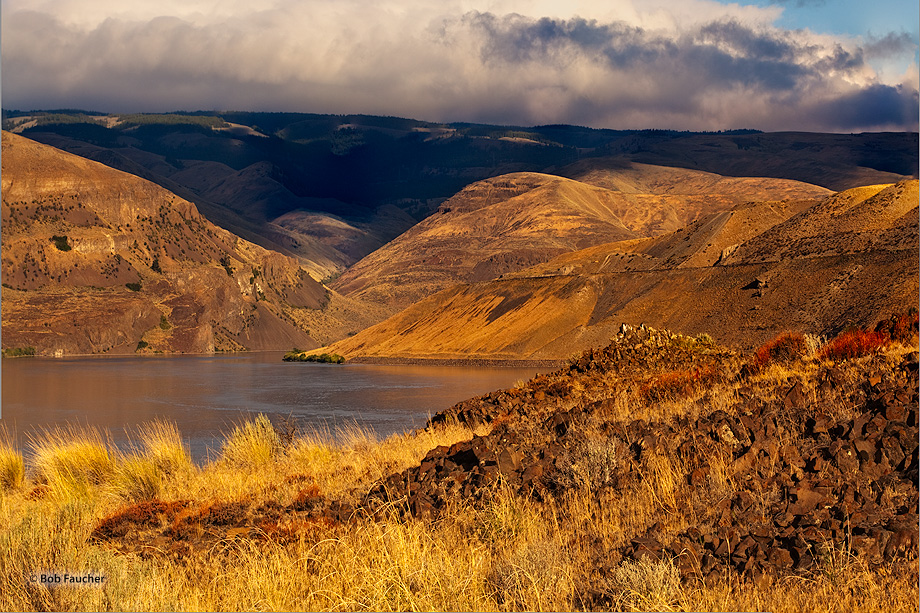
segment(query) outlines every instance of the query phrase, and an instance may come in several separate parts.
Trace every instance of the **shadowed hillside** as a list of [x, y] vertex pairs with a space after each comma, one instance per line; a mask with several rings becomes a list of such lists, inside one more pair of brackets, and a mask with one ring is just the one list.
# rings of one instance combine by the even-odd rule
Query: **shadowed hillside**
[[328, 302], [327, 291], [310, 277], [292, 258], [268, 251], [211, 224], [200, 215], [194, 205], [150, 182], [6, 132], [3, 136], [3, 348], [32, 347], [40, 356], [94, 353], [207, 352], [222, 350], [289, 348], [291, 341], [316, 346], [306, 329], [295, 324], [292, 312], [321, 310]]

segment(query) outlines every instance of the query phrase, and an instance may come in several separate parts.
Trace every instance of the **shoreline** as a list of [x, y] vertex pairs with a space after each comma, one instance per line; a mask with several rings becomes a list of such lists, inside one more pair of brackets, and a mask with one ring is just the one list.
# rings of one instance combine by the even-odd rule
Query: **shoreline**
[[552, 360], [548, 359], [538, 360], [479, 358], [416, 358], [394, 357], [375, 357], [366, 356], [346, 359], [345, 364], [403, 365], [436, 366], [464, 366], [520, 368], [524, 367], [549, 368], [556, 369], [565, 365], [568, 360]]

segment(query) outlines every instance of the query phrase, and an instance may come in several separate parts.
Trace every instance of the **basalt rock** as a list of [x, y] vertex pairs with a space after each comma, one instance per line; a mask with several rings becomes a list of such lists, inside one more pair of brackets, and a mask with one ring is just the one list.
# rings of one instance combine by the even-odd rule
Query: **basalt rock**
[[[916, 550], [918, 493], [917, 352], [906, 353], [898, 366], [886, 368], [871, 362], [855, 378], [847, 365], [819, 366], [811, 378], [776, 383], [773, 390], [758, 389], [736, 354], [717, 350], [705, 353], [697, 344], [648, 329], [625, 329], [606, 349], [590, 351], [570, 362], [570, 368], [534, 379], [526, 387], [468, 400], [433, 418], [429, 427], [451, 419], [474, 425], [493, 424], [491, 431], [450, 447], [430, 451], [420, 463], [372, 490], [364, 501], [368, 505], [408, 498], [407, 513], [421, 517], [436, 517], [452, 496], [461, 495], [475, 502], [490, 497], [496, 482], [539, 501], [592, 478], [591, 487], [625, 493], [642, 482], [652, 459], [666, 456], [687, 469], [682, 481], [693, 491], [706, 492], [711, 482], [710, 458], [728, 458], [727, 472], [738, 485], [729, 497], [699, 507], [700, 525], [671, 536], [657, 524], [615, 553], [624, 559], [673, 559], [684, 576], [705, 578], [731, 569], [751, 576], [807, 571], [831, 551], [850, 550], [872, 566]], [[655, 383], [663, 372], [714, 365], [721, 369], [720, 381], [740, 381], [732, 406], [707, 412], [704, 393], [698, 419], [605, 421], [610, 400], [584, 401], [575, 391], [597, 374], [617, 373], [617, 382], [637, 390]], [[606, 474], [580, 475], [579, 468], [591, 454], [604, 454]], [[853, 403], [846, 419], [831, 418], [840, 399]]]

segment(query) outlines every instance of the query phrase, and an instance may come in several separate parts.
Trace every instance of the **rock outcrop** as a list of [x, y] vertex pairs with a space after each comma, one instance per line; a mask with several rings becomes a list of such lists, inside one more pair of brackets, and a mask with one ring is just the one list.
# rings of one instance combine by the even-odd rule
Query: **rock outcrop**
[[[836, 550], [856, 553], [870, 566], [918, 550], [918, 353], [914, 348], [896, 357], [882, 355], [839, 364], [815, 361], [791, 367], [794, 377], [759, 376], [740, 355], [653, 330], [628, 330], [604, 350], [585, 353], [564, 370], [538, 377], [522, 388], [501, 391], [464, 402], [433, 418], [429, 427], [450, 420], [491, 428], [487, 434], [430, 451], [419, 465], [390, 478], [368, 494], [366, 505], [399, 500], [415, 517], [436, 518], [454, 497], [489, 499], [498, 484], [539, 500], [563, 497], [569, 488], [585, 487], [614, 504], [662, 479], [671, 480], [675, 498], [659, 501], [658, 520], [614, 549], [596, 552], [598, 568], [616, 565], [621, 559], [674, 559], [686, 577], [714, 577], [728, 569], [751, 575], [805, 571]], [[653, 407], [658, 397], [672, 403], [683, 396], [699, 396], [687, 412], [654, 419], [614, 419], [615, 405], [625, 389]], [[610, 381], [615, 389], [601, 391], [599, 381]], [[675, 373], [684, 376], [684, 385], [674, 386]]]

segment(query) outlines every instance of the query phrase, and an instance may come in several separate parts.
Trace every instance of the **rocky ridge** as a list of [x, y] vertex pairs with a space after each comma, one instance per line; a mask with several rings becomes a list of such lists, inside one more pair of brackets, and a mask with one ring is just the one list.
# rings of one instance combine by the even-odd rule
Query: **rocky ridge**
[[[412, 516], [434, 518], [449, 506], [450, 497], [488, 498], [498, 485], [540, 500], [564, 497], [568, 488], [589, 486], [594, 494], [616, 504], [654, 480], [664, 465], [679, 485], [676, 497], [663, 501], [651, 525], [612, 546], [597, 542], [597, 572], [588, 600], [603, 603], [605, 577], [623, 559], [674, 559], [685, 578], [715, 578], [728, 569], [750, 576], [807, 571], [833, 551], [853, 551], [871, 566], [918, 550], [918, 462], [917, 457], [918, 355], [915, 349], [898, 356], [862, 358], [859, 363], [812, 363], [807, 374], [766, 380], [734, 352], [703, 350], [673, 335], [646, 329], [623, 332], [605, 349], [584, 354], [563, 371], [536, 378], [521, 389], [507, 390], [464, 402], [432, 419], [431, 425], [452, 419], [471, 424], [491, 424], [490, 433], [429, 452], [419, 465], [392, 477], [368, 494], [367, 501], [403, 500]], [[684, 415], [644, 419], [616, 419], [615, 397], [591, 400], [584, 381], [614, 373], [618, 384], [647, 402], [670, 401], [699, 386], [734, 387], [728, 397], [716, 401], [717, 391], [700, 393]], [[672, 373], [698, 373], [675, 387]], [[585, 539], [595, 538], [587, 525]], [[725, 478], [735, 487], [724, 488]]]

